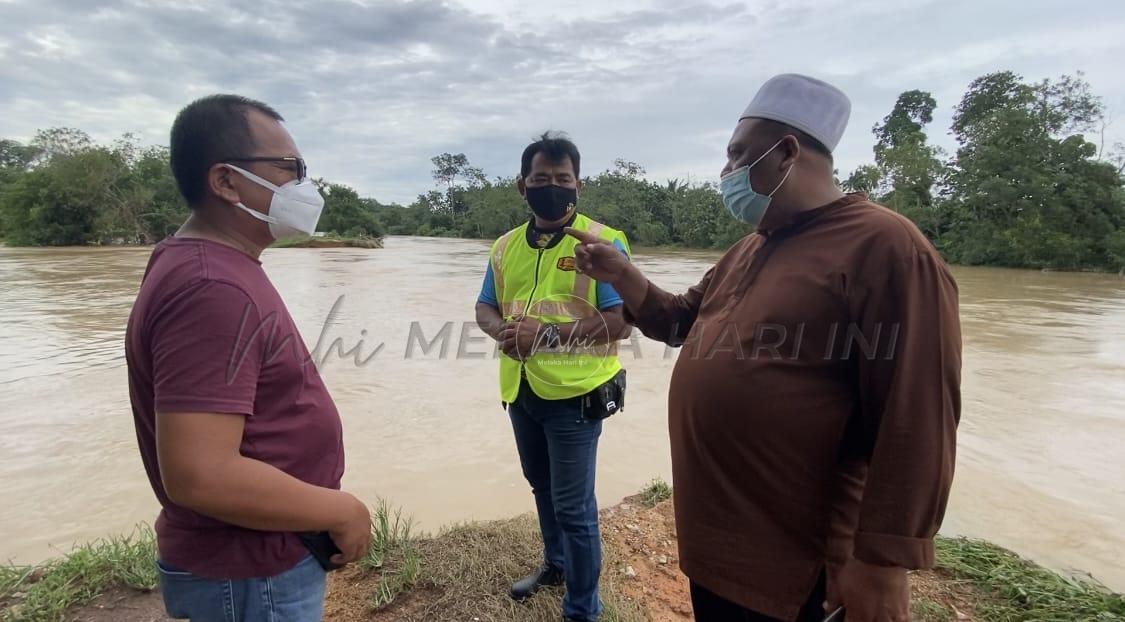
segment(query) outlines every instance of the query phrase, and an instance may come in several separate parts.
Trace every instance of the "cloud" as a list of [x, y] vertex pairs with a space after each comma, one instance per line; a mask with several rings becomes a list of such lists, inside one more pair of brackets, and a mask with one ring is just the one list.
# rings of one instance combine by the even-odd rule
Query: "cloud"
[[[82, 128], [104, 142], [130, 130], [149, 143], [164, 144], [175, 112], [194, 98], [214, 92], [235, 92], [265, 100], [283, 113], [315, 174], [355, 186], [363, 195], [404, 202], [431, 188], [429, 157], [443, 151], [462, 152], [491, 176], [515, 173], [519, 153], [530, 138], [545, 129], [567, 130], [582, 148], [587, 172], [598, 172], [619, 156], [644, 164], [653, 178], [713, 179], [722, 165], [723, 149], [737, 115], [762, 81], [784, 70], [811, 73], [838, 84], [854, 99], [853, 121], [836, 157], [843, 172], [870, 159], [870, 127], [889, 111], [898, 93], [915, 87], [933, 91], [941, 106], [930, 135], [950, 147], [945, 128], [957, 99], [972, 79], [988, 71], [1011, 68], [1034, 80], [1082, 69], [1116, 117], [1125, 116], [1125, 88], [1117, 78], [1116, 58], [1125, 57], [1125, 6], [1112, 0], [1099, 0], [1080, 12], [1073, 2], [1045, 1], [1028, 11], [1026, 3], [1007, 0], [982, 3], [965, 0], [770, 0], [748, 3], [699, 0], [574, 0], [565, 7], [506, 0], [454, 3], [435, 0], [201, 1], [119, 0], [82, 11], [61, 0], [0, 2], [0, 136], [28, 139], [39, 128], [62, 125]], [[1113, 138], [1125, 141], [1125, 119], [1119, 120]]]

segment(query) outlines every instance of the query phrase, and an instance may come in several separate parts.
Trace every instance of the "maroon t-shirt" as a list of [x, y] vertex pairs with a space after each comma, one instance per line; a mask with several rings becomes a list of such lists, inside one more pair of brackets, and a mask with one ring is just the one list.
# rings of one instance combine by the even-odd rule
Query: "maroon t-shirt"
[[294, 534], [253, 530], [232, 525], [172, 503], [164, 491], [156, 452], [155, 420], [156, 412], [215, 412], [246, 417], [240, 453], [271, 465], [309, 484], [338, 489], [344, 467], [341, 421], [334, 404], [283, 301], [256, 259], [226, 245], [194, 238], [169, 238], [157, 246], [150, 259], [127, 325], [126, 352], [131, 401], [140, 451], [150, 483], [163, 508], [156, 522], [157, 545], [162, 560], [202, 577], [231, 579], [271, 576], [289, 569], [309, 553]]

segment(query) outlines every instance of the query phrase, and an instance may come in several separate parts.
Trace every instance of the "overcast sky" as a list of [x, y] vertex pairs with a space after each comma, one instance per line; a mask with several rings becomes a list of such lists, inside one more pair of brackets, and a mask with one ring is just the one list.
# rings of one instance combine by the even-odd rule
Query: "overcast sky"
[[165, 144], [176, 111], [194, 98], [216, 92], [233, 92], [264, 100], [283, 113], [314, 175], [345, 183], [378, 200], [406, 202], [432, 187], [429, 157], [442, 152], [463, 152], [491, 177], [517, 173], [519, 152], [534, 135], [546, 129], [567, 130], [583, 152], [583, 173], [595, 174], [620, 157], [642, 163], [651, 179], [714, 180], [723, 163], [723, 149], [739, 114], [764, 79], [781, 72], [807, 73], [838, 85], [853, 99], [853, 118], [836, 155], [842, 174], [871, 159], [871, 126], [888, 113], [900, 91], [918, 88], [932, 91], [940, 107], [929, 135], [941, 145], [952, 147], [947, 131], [953, 109], [971, 79], [995, 70], [1013, 69], [1033, 81], [1082, 69], [1111, 116], [1110, 142], [1125, 140], [1125, 0], [763, 0], [745, 3], [699, 0], [572, 0], [546, 3], [523, 0], [415, 1], [278, 0], [140, 0], [105, 2], [0, 0], [0, 136], [28, 141], [38, 128], [71, 125], [106, 143], [125, 132], [135, 132], [144, 143]]

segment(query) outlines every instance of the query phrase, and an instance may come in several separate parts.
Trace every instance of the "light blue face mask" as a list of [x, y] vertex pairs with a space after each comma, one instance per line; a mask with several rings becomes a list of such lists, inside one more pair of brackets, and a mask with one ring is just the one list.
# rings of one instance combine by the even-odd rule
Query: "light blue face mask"
[[767, 196], [753, 190], [749, 175], [750, 169], [764, 158], [781, 144], [782, 138], [756, 160], [750, 164], [735, 170], [721, 177], [720, 188], [723, 201], [729, 212], [737, 219], [749, 225], [758, 226], [771, 202], [771, 198], [785, 182], [792, 170], [792, 164], [781, 181]]

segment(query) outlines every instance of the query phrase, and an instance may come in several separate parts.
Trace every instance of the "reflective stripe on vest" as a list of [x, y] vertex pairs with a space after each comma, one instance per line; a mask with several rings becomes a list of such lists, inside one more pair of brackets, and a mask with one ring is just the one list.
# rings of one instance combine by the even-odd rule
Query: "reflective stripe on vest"
[[[518, 239], [521, 236], [513, 235], [520, 230], [515, 229], [503, 235], [494, 246], [494, 250], [491, 254], [490, 261], [492, 262], [492, 266], [495, 288], [498, 302], [504, 299], [502, 297], [503, 285], [503, 272], [501, 268], [503, 257], [514, 240]], [[505, 311], [504, 315], [508, 315]]]

